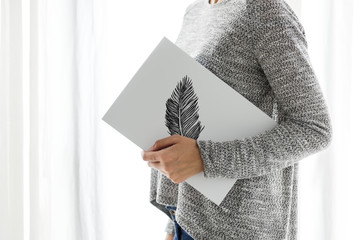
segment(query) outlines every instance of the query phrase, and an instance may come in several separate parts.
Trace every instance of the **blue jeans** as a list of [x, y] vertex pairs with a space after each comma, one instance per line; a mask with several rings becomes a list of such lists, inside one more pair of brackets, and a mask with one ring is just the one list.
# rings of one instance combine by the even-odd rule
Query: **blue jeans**
[[169, 211], [174, 222], [174, 226], [175, 230], [174, 232], [174, 236], [173, 240], [194, 240], [188, 233], [183, 230], [177, 222], [175, 218], [175, 215], [176, 207], [170, 206], [166, 206], [166, 207]]

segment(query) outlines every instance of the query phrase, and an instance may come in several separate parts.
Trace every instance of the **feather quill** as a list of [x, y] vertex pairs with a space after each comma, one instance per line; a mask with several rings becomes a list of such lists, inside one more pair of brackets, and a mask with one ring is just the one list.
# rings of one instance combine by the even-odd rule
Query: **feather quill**
[[205, 126], [201, 126], [201, 121], [198, 121], [199, 117], [198, 110], [198, 98], [195, 94], [191, 79], [187, 75], [179, 82], [178, 82], [170, 97], [166, 103], [166, 108], [165, 123], [169, 131], [167, 132], [171, 135], [177, 134], [180, 135], [195, 139], [196, 140]]

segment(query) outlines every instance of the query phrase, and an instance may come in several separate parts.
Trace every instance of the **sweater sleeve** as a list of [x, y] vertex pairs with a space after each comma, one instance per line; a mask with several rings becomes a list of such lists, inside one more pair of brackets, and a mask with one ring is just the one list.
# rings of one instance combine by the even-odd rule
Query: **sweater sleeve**
[[172, 219], [168, 219], [168, 221], [165, 228], [165, 232], [169, 233], [170, 234], [174, 235], [175, 230], [174, 227], [174, 223]]
[[307, 50], [307, 44], [304, 30], [291, 8], [282, 0], [248, 0], [249, 4], [247, 8], [252, 34], [253, 45], [252, 49], [257, 62], [261, 67], [274, 93], [280, 119], [275, 127], [255, 136], [227, 141], [197, 140], [197, 142], [204, 165], [204, 178], [211, 178], [219, 177], [241, 179], [255, 177], [268, 174], [294, 164], [298, 161], [327, 147], [332, 139], [332, 130], [328, 110], [316, 76], [310, 62]]

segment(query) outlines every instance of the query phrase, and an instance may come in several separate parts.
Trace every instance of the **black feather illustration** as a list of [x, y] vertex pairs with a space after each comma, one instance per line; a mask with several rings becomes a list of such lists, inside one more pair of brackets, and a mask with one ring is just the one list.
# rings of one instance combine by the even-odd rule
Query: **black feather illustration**
[[199, 116], [198, 111], [198, 99], [195, 93], [193, 88], [191, 79], [186, 76], [179, 82], [178, 82], [170, 97], [166, 103], [166, 125], [169, 131], [167, 132], [171, 135], [177, 134], [180, 135], [195, 139], [195, 140], [199, 137], [200, 133], [204, 128], [198, 120]]

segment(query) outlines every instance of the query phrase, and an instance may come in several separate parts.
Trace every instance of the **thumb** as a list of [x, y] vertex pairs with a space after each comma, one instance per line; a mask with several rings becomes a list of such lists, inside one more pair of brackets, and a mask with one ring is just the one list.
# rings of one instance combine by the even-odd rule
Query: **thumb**
[[154, 144], [154, 145], [149, 148], [148, 151], [155, 151], [160, 150], [167, 147], [172, 145], [175, 144], [180, 141], [179, 135], [172, 135], [165, 138], [157, 140]]

